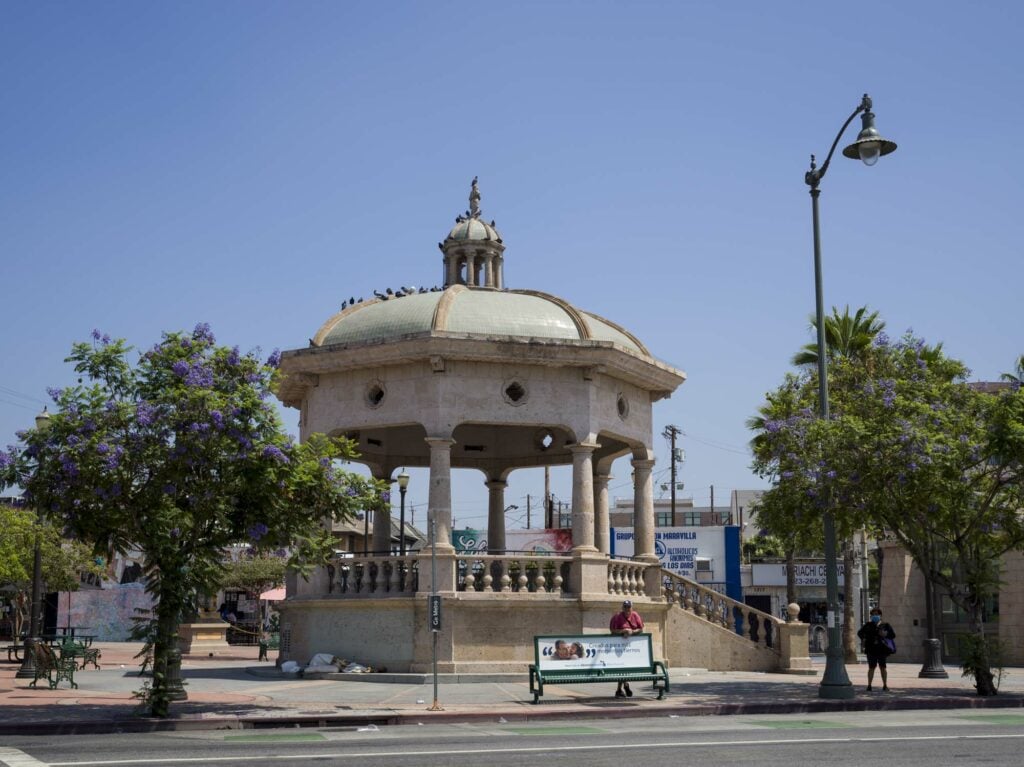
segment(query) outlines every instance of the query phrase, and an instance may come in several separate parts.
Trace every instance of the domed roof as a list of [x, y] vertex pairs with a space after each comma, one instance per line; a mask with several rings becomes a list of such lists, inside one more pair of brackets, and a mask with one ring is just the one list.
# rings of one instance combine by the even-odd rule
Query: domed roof
[[313, 339], [314, 346], [391, 341], [414, 335], [442, 333], [494, 337], [605, 341], [647, 357], [651, 354], [638, 339], [620, 326], [589, 312], [578, 309], [560, 298], [536, 291], [487, 289], [453, 285], [441, 291], [420, 292], [362, 302], [346, 308], [328, 320]]
[[493, 224], [489, 224], [478, 218], [461, 216], [456, 219], [456, 224], [450, 231], [445, 242], [456, 241], [485, 241], [502, 242], [501, 236]]

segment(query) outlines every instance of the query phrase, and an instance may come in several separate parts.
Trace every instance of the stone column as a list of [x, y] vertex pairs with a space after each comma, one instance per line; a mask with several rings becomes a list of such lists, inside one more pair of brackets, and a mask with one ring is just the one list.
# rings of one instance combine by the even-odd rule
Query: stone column
[[593, 462], [593, 452], [599, 446], [592, 443], [582, 443], [569, 447], [573, 457], [572, 525], [573, 550], [597, 552], [595, 545]]
[[[382, 501], [374, 511], [371, 544], [371, 554], [375, 553], [381, 555], [391, 552], [391, 505], [390, 500], [386, 502]], [[394, 481], [390, 476], [390, 472], [385, 476], [374, 471], [373, 478], [389, 483], [389, 494], [391, 485]]]
[[635, 459], [631, 461], [634, 471], [634, 558], [649, 562], [658, 562], [655, 554], [654, 515], [652, 470], [655, 463], [654, 459]]
[[436, 521], [435, 535], [438, 551], [445, 549], [453, 549], [451, 542], [451, 450], [454, 440], [447, 438], [426, 437], [430, 452], [430, 467], [428, 509], [428, 538], [431, 520]]
[[492, 554], [499, 554], [504, 552], [506, 545], [506, 534], [504, 508], [504, 492], [507, 486], [507, 482], [500, 480], [490, 480], [485, 483], [489, 491], [488, 521], [487, 538], [488, 552]]
[[475, 277], [476, 279], [476, 257], [473, 255], [467, 255], [466, 260], [466, 285], [471, 286], [475, 286], [476, 284]]
[[609, 507], [608, 484], [611, 478], [611, 474], [595, 472], [593, 480], [594, 486], [595, 524], [595, 547], [604, 554], [610, 554], [611, 549], [610, 542], [610, 528]]
[[451, 511], [451, 450], [454, 440], [444, 437], [426, 437], [430, 452], [430, 467], [427, 530], [428, 541], [432, 521], [436, 522], [435, 529], [435, 545], [433, 549], [429, 546], [422, 549], [418, 560], [420, 577], [418, 589], [422, 592], [430, 592], [432, 587], [432, 572], [436, 568], [436, 590], [441, 593], [450, 593], [456, 591], [456, 553], [451, 541], [452, 516]]

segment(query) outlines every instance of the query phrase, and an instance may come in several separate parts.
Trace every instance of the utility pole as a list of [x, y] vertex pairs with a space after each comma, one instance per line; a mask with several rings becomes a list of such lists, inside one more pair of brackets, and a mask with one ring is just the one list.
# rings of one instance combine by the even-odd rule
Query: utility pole
[[544, 498], [545, 520], [545, 527], [549, 529], [553, 528], [553, 506], [550, 488], [550, 467], [545, 466], [544, 471]]
[[670, 464], [671, 468], [671, 523], [673, 527], [677, 526], [676, 505], [676, 488], [677, 482], [676, 465], [679, 458], [676, 447], [676, 437], [682, 432], [674, 425], [667, 425], [663, 432], [663, 436], [670, 440], [671, 452]]
[[710, 509], [712, 522], [714, 522], [715, 507], [714, 494], [714, 487], [712, 484], [710, 487]]
[[530, 496], [531, 495], [527, 494], [526, 499], [526, 528], [529, 530], [531, 526], [531, 501]]

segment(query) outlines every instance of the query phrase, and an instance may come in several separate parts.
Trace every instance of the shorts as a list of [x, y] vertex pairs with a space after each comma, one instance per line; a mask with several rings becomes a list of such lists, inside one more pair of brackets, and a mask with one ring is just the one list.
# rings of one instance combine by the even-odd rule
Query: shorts
[[873, 669], [877, 666], [883, 669], [886, 669], [886, 661], [887, 655], [868, 652], [866, 655], [869, 669]]

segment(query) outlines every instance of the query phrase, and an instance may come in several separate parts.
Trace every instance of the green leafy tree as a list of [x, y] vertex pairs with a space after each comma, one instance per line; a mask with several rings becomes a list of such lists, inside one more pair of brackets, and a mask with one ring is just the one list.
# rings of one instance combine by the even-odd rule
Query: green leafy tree
[[103, 575], [103, 567], [96, 560], [90, 547], [78, 541], [64, 539], [54, 525], [39, 520], [36, 514], [30, 510], [0, 505], [0, 583], [11, 587], [11, 600], [14, 608], [12, 624], [15, 638], [20, 637], [30, 610], [35, 545], [38, 539], [41, 555], [41, 576], [47, 590], [67, 592], [79, 590], [82, 574]]
[[999, 590], [999, 560], [1006, 552], [1024, 547], [1024, 477], [1024, 395], [1020, 388], [1008, 387], [996, 395], [965, 384], [966, 366], [909, 334], [893, 344], [880, 332], [862, 364], [838, 359], [833, 367], [839, 391], [848, 395], [835, 417], [825, 422], [809, 414], [771, 423], [765, 429], [777, 432], [777, 444], [804, 446], [786, 453], [793, 474], [779, 477], [779, 487], [791, 483], [819, 505], [850, 510], [900, 542], [931, 581], [941, 587], [968, 616], [972, 632], [970, 668], [980, 695], [996, 693], [984, 617], [985, 606]]
[[351, 443], [315, 435], [298, 446], [285, 434], [270, 398], [279, 357], [276, 351], [264, 364], [255, 354], [217, 345], [208, 325], [200, 323], [191, 334], [167, 333], [133, 365], [129, 360], [130, 346], [94, 331], [91, 343], [75, 343], [68, 359], [80, 377], [76, 385], [50, 393], [58, 407], [46, 432], [35, 429], [20, 434], [21, 444], [0, 456], [0, 481], [21, 486], [30, 502], [102, 551], [142, 550], [147, 587], [156, 603], [152, 626], [153, 682], [139, 694], [154, 716], [166, 716], [173, 694], [177, 628], [182, 619], [194, 612], [197, 595], [209, 593], [221, 580], [226, 549], [243, 540], [262, 550], [291, 547], [293, 564], [307, 568], [323, 561], [330, 551], [330, 536], [320, 523], [325, 517], [347, 518], [379, 497], [378, 485], [340, 469], [336, 461], [353, 457]]
[[[874, 339], [884, 331], [885, 325], [877, 311], [869, 311], [868, 307], [860, 307], [851, 315], [848, 304], [841, 313], [833, 306], [831, 315], [824, 318], [824, 339], [829, 368], [841, 363], [847, 372], [846, 376], [829, 375], [830, 409], [833, 414], [840, 413], [846, 400], [860, 389], [858, 378], [870, 374], [870, 352]], [[852, 537], [864, 524], [863, 516], [850, 509], [832, 507], [842, 554], [847, 583], [855, 567], [855, 548]], [[857, 662], [857, 642], [854, 609], [855, 601], [851, 590], [848, 586], [844, 591], [846, 597], [843, 604], [843, 649], [846, 662]], [[818, 357], [817, 343], [809, 343], [791, 359], [794, 365], [817, 369]], [[817, 331], [817, 317], [811, 317], [811, 327]]]
[[805, 430], [783, 426], [804, 424], [812, 414], [813, 395], [810, 375], [806, 372], [799, 375], [787, 374], [785, 381], [776, 391], [766, 393], [766, 400], [756, 416], [747, 419], [747, 427], [755, 433], [750, 443], [754, 459], [752, 468], [760, 477], [770, 479], [774, 485], [762, 495], [754, 510], [758, 524], [765, 531], [782, 542], [787, 568], [787, 603], [796, 602], [795, 561], [798, 552], [821, 551], [822, 531], [821, 510], [808, 492], [809, 484], [802, 463], [808, 449]]
[[[268, 590], [285, 585], [286, 561], [282, 556], [257, 553], [254, 557], [247, 553], [241, 557], [226, 564], [220, 587], [247, 591], [258, 595]], [[265, 604], [260, 601], [260, 626], [266, 623]]]

